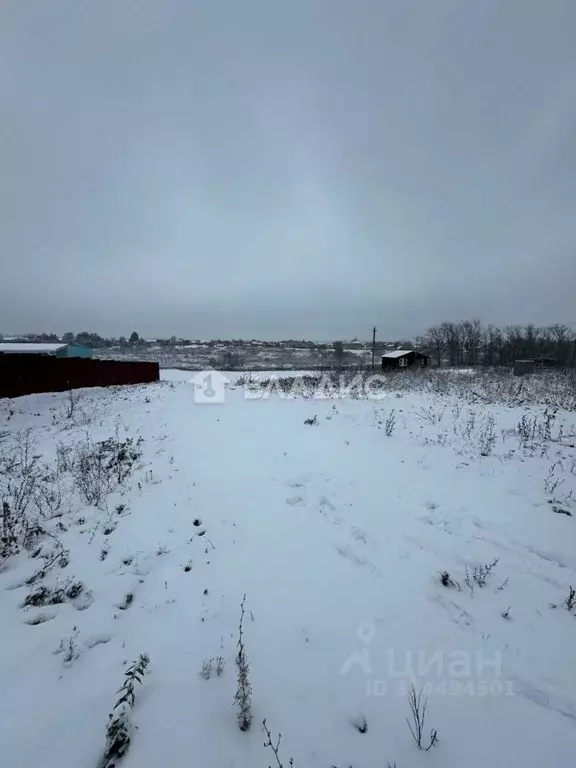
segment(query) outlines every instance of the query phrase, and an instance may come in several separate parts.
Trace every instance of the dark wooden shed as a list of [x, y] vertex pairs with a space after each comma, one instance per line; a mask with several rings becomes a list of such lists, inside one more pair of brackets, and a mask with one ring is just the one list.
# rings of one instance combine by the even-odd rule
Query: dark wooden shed
[[428, 367], [430, 357], [423, 353], [413, 350], [395, 350], [385, 353], [382, 357], [382, 371], [397, 370], [403, 370]]
[[520, 360], [515, 360], [513, 364], [513, 371], [514, 375], [521, 375], [533, 373], [542, 369], [549, 368], [555, 368], [557, 365], [555, 358], [542, 356], [543, 357]]

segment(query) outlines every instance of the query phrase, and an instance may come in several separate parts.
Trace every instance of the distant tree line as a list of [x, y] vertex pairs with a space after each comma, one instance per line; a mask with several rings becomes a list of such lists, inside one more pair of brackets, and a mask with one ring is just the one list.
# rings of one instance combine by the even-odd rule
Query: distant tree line
[[[483, 326], [479, 319], [457, 322], [444, 322], [429, 328], [425, 335], [415, 339], [415, 344], [407, 340], [392, 342], [377, 341], [375, 354], [379, 355], [391, 348], [411, 349], [415, 346], [431, 355], [438, 366], [507, 366], [515, 360], [553, 358], [559, 366], [576, 366], [576, 333], [569, 325], [561, 324], [539, 327], [532, 325], [510, 325], [503, 328], [492, 325]], [[68, 332], [61, 337], [52, 333], [30, 334], [11, 340], [50, 343], [63, 342], [97, 349], [115, 347], [140, 349], [155, 346], [169, 349], [197, 344], [214, 349], [214, 361], [218, 361], [220, 367], [235, 368], [240, 364], [239, 354], [251, 347], [255, 349], [279, 348], [310, 349], [323, 356], [327, 363], [332, 362], [338, 365], [349, 365], [358, 361], [348, 349], [371, 350], [371, 343], [354, 339], [350, 342], [318, 342], [294, 339], [271, 341], [233, 339], [229, 340], [222, 339], [199, 341], [175, 337], [146, 340], [134, 330], [128, 337], [108, 338], [92, 332], [82, 331], [78, 333]], [[238, 353], [232, 350], [238, 346]]]
[[428, 329], [425, 336], [417, 339], [417, 345], [428, 352], [435, 360], [438, 367], [445, 363], [451, 366], [465, 365], [470, 366], [505, 366], [519, 359], [532, 359], [553, 358], [559, 366], [576, 366], [576, 334], [568, 325], [562, 324], [540, 327], [531, 324], [525, 325], [510, 325], [502, 328], [492, 325], [483, 326], [479, 320], [468, 320], [460, 322], [444, 322]]

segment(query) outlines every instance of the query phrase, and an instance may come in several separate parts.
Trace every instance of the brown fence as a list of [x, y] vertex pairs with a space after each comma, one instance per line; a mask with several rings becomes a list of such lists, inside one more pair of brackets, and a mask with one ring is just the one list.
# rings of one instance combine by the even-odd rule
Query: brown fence
[[0, 397], [15, 397], [35, 393], [64, 391], [75, 388], [147, 383], [159, 380], [159, 364], [152, 362], [131, 362], [73, 358], [57, 358], [48, 356], [29, 354], [0, 354]]

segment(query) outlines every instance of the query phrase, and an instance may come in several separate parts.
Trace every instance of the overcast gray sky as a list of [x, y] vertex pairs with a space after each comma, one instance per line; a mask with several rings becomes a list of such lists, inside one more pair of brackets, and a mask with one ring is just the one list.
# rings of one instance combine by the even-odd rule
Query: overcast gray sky
[[374, 323], [383, 338], [409, 337], [444, 319], [476, 318], [501, 324], [532, 321], [538, 324], [576, 321], [576, 2], [570, 0], [67, 0], [0, 0], [0, 332], [91, 330], [106, 334], [179, 335], [190, 337], [367, 338]]

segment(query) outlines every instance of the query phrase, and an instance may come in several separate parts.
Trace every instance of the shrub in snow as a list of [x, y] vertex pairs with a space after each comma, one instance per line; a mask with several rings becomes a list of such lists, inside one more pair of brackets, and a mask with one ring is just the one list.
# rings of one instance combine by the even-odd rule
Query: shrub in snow
[[59, 647], [53, 652], [56, 654], [62, 654], [62, 659], [65, 666], [69, 666], [81, 656], [83, 650], [81, 645], [78, 643], [79, 631], [75, 626], [70, 634], [61, 640]]
[[143, 442], [141, 436], [136, 442], [131, 438], [122, 441], [115, 438], [93, 443], [88, 433], [84, 442], [77, 447], [72, 462], [72, 472], [79, 492], [85, 502], [90, 505], [99, 506], [107, 495], [117, 486], [124, 482], [133, 470], [135, 464], [142, 454], [141, 446]]
[[565, 601], [565, 606], [570, 613], [576, 605], [576, 591], [571, 585], [569, 589], [569, 594]]
[[367, 732], [368, 728], [367, 719], [363, 716], [361, 716], [356, 719], [352, 721], [352, 724], [359, 733], [364, 734]]
[[113, 711], [109, 716], [109, 720], [107, 728], [105, 752], [100, 768], [115, 768], [118, 762], [127, 752], [130, 744], [131, 734], [131, 710], [134, 705], [135, 697], [135, 682], [142, 684], [143, 678], [150, 661], [147, 655], [143, 654], [126, 670], [124, 683], [118, 691], [121, 695], [114, 707]]
[[314, 417], [306, 419], [304, 422], [305, 425], [318, 425], [318, 418], [316, 414]]
[[440, 579], [443, 586], [449, 588], [455, 588], [459, 590], [461, 589], [459, 582], [452, 579], [448, 571], [447, 570], [440, 572]]
[[123, 601], [117, 607], [121, 610], [126, 610], [132, 605], [134, 598], [134, 594], [130, 592], [126, 594]]
[[412, 735], [419, 749], [427, 751], [437, 743], [437, 730], [431, 729], [428, 746], [424, 746], [423, 737], [424, 739], [424, 728], [427, 709], [427, 698], [423, 697], [422, 690], [418, 694], [412, 683], [409, 694], [409, 704], [411, 712], [411, 719], [406, 718], [406, 721], [409, 726]]
[[13, 514], [10, 506], [7, 501], [3, 501], [2, 506], [1, 531], [0, 540], [0, 562], [19, 551], [18, 542], [18, 538], [16, 534], [16, 520]]
[[564, 484], [564, 478], [558, 478], [555, 473], [558, 467], [562, 468], [561, 462], [557, 461], [552, 464], [550, 468], [547, 476], [544, 482], [544, 489], [547, 494], [552, 495], [563, 482]]
[[31, 428], [11, 436], [7, 433], [0, 434], [0, 497], [2, 501], [0, 511], [0, 561], [18, 552], [20, 547], [31, 548], [44, 532], [39, 521], [43, 518], [52, 518], [61, 506], [62, 498], [59, 475], [41, 462], [41, 456], [36, 452], [37, 444], [33, 438]]
[[552, 441], [556, 442], [560, 441], [563, 435], [563, 426], [561, 425], [555, 430], [555, 424], [557, 416], [557, 408], [546, 408], [543, 414], [531, 416], [524, 414], [519, 421], [515, 430], [519, 438], [520, 445], [525, 453], [531, 454], [535, 452], [537, 448], [543, 446]]
[[250, 679], [250, 665], [247, 659], [243, 634], [243, 624], [245, 612], [245, 605], [246, 595], [244, 595], [241, 604], [241, 613], [239, 625], [239, 635], [236, 658], [237, 688], [234, 698], [238, 708], [237, 719], [240, 730], [247, 731], [250, 727], [253, 716], [251, 706], [251, 699], [252, 689]]
[[496, 558], [491, 564], [474, 564], [471, 569], [466, 566], [464, 580], [472, 595], [475, 584], [482, 589], [486, 584], [486, 582], [492, 571], [497, 565], [500, 558]]
[[69, 565], [69, 550], [63, 549], [62, 543], [57, 539], [55, 548], [50, 548], [46, 551], [42, 551], [42, 547], [38, 548], [37, 552], [33, 553], [31, 557], [41, 557], [44, 561], [38, 570], [30, 577], [26, 581], [27, 586], [31, 586], [45, 577], [48, 570], [56, 565], [63, 569]]
[[28, 594], [21, 607], [53, 605], [75, 600], [83, 594], [85, 589], [84, 584], [80, 581], [69, 580], [63, 584], [57, 584], [53, 587], [48, 587], [45, 585], [41, 585]]
[[216, 657], [208, 657], [203, 660], [201, 669], [198, 675], [203, 679], [209, 680], [214, 671], [217, 676], [221, 676], [224, 670], [225, 664], [225, 659], [221, 655]]
[[[275, 743], [272, 740], [272, 736], [270, 730], [268, 729], [266, 719], [263, 719], [263, 726], [268, 740], [264, 743], [264, 747], [271, 749], [275, 757], [277, 768], [284, 768], [284, 765], [281, 760], [279, 754], [279, 748], [281, 740], [281, 733], [278, 734], [278, 737]], [[294, 761], [292, 757], [288, 761], [287, 765], [291, 767], [294, 766]]]
[[395, 411], [393, 409], [388, 416], [385, 423], [385, 434], [388, 436], [392, 436], [394, 432], [396, 424]]
[[201, 669], [198, 675], [203, 679], [207, 680], [210, 678], [212, 671], [212, 662], [213, 662], [212, 658], [205, 658], [202, 663]]
[[493, 416], [490, 413], [483, 422], [480, 434], [480, 442], [479, 446], [481, 455], [486, 457], [491, 455], [493, 449], [496, 442], [495, 423]]

